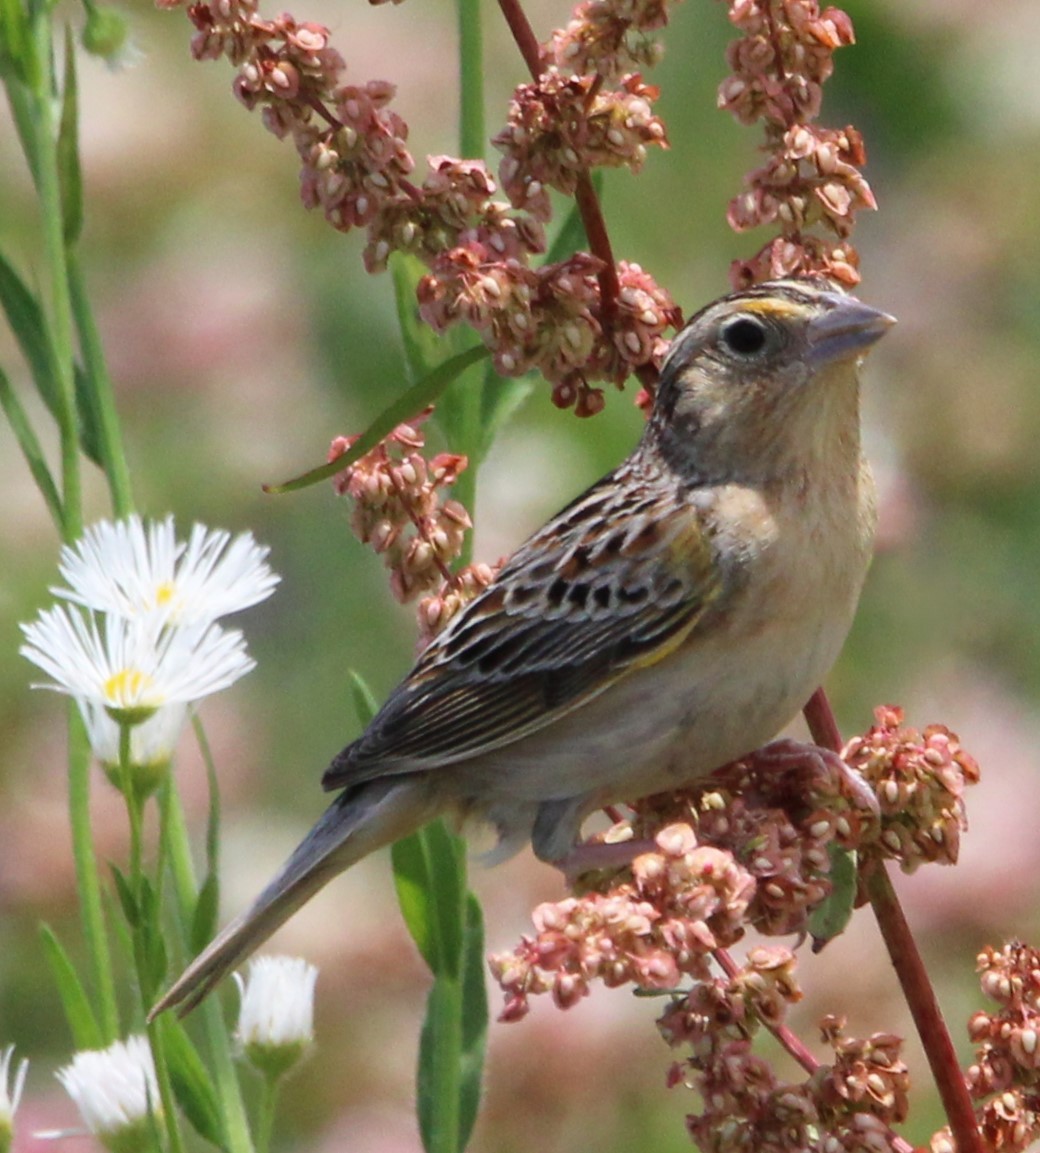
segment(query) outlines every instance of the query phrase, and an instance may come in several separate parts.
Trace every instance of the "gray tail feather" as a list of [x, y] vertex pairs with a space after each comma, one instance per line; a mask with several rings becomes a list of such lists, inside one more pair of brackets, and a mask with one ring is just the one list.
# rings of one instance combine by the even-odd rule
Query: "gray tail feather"
[[412, 832], [436, 815], [436, 807], [426, 780], [416, 777], [377, 780], [338, 796], [249, 909], [232, 921], [193, 961], [149, 1013], [149, 1022], [166, 1009], [176, 1006], [181, 1017], [190, 1011], [234, 968], [275, 932], [288, 918], [333, 877], [373, 851]]

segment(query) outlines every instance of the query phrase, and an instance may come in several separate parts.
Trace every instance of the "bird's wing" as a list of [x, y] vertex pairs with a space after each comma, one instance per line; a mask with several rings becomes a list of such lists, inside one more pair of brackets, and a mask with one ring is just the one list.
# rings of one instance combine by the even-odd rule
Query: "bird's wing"
[[638, 484], [619, 470], [579, 497], [517, 551], [486, 590], [466, 606], [429, 645], [405, 680], [396, 688], [364, 734], [331, 764], [322, 783], [334, 789], [388, 774], [426, 770], [468, 759], [514, 742], [545, 727], [592, 699], [629, 671], [656, 663], [683, 642], [721, 590], [710, 544], [694, 509], [676, 499], [674, 486]]

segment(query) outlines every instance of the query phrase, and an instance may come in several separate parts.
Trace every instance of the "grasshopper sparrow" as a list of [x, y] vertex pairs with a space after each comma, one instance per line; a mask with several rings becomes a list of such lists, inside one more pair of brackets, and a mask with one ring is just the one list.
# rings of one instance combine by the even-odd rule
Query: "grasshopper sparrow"
[[894, 320], [819, 280], [770, 282], [724, 297], [698, 312], [674, 340], [663, 366], [652, 415], [633, 454], [521, 545], [485, 591], [466, 606], [430, 644], [363, 734], [332, 761], [322, 783], [341, 792], [269, 886], [189, 967], [153, 1012], [178, 1004], [187, 1010], [329, 879], [362, 857], [444, 813], [487, 820], [498, 830], [503, 855], [530, 840], [540, 859], [564, 863], [578, 841], [583, 820], [601, 806], [675, 788], [759, 747], [794, 717], [833, 664], [848, 632], [871, 556], [875, 521], [874, 485], [859, 444], [859, 364]]

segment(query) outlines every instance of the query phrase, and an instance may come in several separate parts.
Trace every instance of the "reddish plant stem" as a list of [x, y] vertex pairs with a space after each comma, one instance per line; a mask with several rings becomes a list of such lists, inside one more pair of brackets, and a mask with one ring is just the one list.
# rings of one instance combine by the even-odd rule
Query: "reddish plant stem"
[[958, 1153], [984, 1153], [985, 1146], [978, 1128], [974, 1110], [941, 1009], [886, 869], [881, 861], [874, 861], [867, 877], [867, 892], [890, 957], [912, 1015], [939, 1091]]
[[[575, 197], [592, 254], [604, 262], [604, 266], [597, 276], [600, 288], [603, 317], [608, 326], [615, 314], [619, 287], [616, 265], [601, 207], [588, 171], [586, 168], [579, 174]], [[544, 70], [541, 47], [519, 0], [498, 0], [500, 9], [532, 77], [536, 81]]]
[[813, 694], [804, 708], [804, 715], [814, 742], [821, 747], [830, 749], [840, 755], [843, 746], [843, 742], [834, 714], [824, 690], [821, 686]]
[[[865, 879], [869, 898], [892, 964], [911, 1013], [940, 1095], [958, 1153], [984, 1153], [985, 1149], [978, 1128], [973, 1107], [942, 1012], [916, 943], [883, 863], [875, 861]], [[805, 707], [804, 714], [814, 742], [840, 754], [842, 741], [832, 710], [823, 689], [818, 688]]]
[[500, 9], [533, 79], [537, 80], [543, 70], [541, 49], [532, 27], [518, 0], [498, 0]]
[[597, 276], [600, 288], [603, 320], [609, 326], [614, 319], [619, 291], [616, 263], [599, 200], [587, 169], [582, 171], [578, 177], [575, 196], [591, 252], [605, 263]]
[[[816, 1072], [820, 1064], [799, 1037], [787, 1025], [777, 1025], [763, 1020], [763, 1023], [784, 1048], [798, 1063], [810, 1075]], [[740, 967], [726, 949], [718, 948], [713, 951], [713, 956], [719, 965], [731, 980], [740, 973]]]
[[[764, 1021], [762, 1022], [782, 1046], [811, 1077], [819, 1068], [820, 1063], [796, 1034], [786, 1025], [774, 1025]], [[731, 979], [739, 973], [739, 967], [726, 949], [715, 949], [713, 955], [720, 966]], [[913, 1147], [908, 1141], [889, 1130], [891, 1148], [897, 1153], [913, 1153]]]
[[[425, 520], [416, 513], [411, 501], [407, 497], [393, 476], [392, 472], [388, 472], [391, 483], [418, 535], [422, 540], [433, 547]], [[434, 550], [434, 562], [446, 584], [450, 587], [454, 586], [455, 576]]]

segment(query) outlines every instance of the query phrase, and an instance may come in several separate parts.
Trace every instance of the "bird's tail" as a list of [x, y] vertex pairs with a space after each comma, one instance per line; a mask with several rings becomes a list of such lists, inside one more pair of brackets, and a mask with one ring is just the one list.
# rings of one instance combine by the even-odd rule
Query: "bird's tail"
[[437, 815], [437, 806], [427, 781], [420, 776], [372, 781], [338, 796], [249, 909], [230, 923], [192, 962], [150, 1012], [149, 1021], [165, 1010], [176, 1006], [182, 1016], [195, 1007], [234, 968], [281, 926], [290, 916], [331, 879], [373, 851], [412, 832]]

